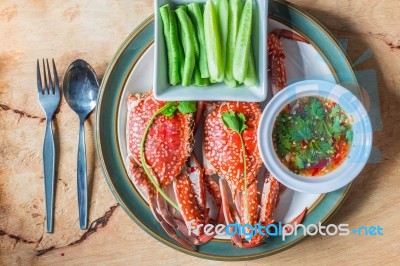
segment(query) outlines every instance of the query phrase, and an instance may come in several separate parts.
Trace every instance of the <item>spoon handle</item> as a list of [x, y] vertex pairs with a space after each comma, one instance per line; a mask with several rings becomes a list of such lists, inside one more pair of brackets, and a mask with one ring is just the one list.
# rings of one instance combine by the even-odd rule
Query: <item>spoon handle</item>
[[80, 119], [79, 136], [78, 150], [77, 169], [77, 179], [78, 197], [79, 215], [80, 229], [83, 230], [87, 228], [88, 212], [88, 192], [87, 179], [86, 162], [85, 139], [84, 123], [84, 119]]

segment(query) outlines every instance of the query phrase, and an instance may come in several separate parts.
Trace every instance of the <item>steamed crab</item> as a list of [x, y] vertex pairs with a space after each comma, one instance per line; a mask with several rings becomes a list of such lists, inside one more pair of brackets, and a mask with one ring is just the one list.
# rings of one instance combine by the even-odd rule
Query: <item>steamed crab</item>
[[[274, 223], [273, 215], [281, 192], [285, 189], [272, 175], [267, 174], [260, 192], [257, 186], [258, 175], [262, 166], [262, 162], [257, 145], [257, 132], [261, 111], [257, 103], [233, 102], [217, 102], [207, 105], [204, 129], [203, 158], [205, 170], [207, 175], [217, 174], [220, 178], [219, 182], [221, 192], [223, 213], [227, 224], [237, 223], [254, 225], [259, 223], [264, 226]], [[273, 95], [285, 87], [287, 82], [283, 48], [279, 40], [281, 36], [305, 42], [303, 38], [291, 32], [283, 30], [276, 30], [268, 35], [269, 59], [270, 65], [269, 69]], [[251, 248], [262, 244], [266, 235], [257, 234], [248, 241], [241, 234], [235, 234], [231, 238], [233, 244], [243, 248]], [[245, 127], [241, 133], [228, 128], [222, 118], [228, 111], [234, 115], [239, 113], [245, 120]], [[302, 213], [289, 223], [293, 224], [300, 223], [305, 216], [306, 208]]]
[[[213, 236], [205, 235], [201, 229], [196, 232], [189, 232], [188, 227], [194, 227], [200, 224], [215, 223], [217, 217], [210, 215], [210, 202], [214, 203], [213, 207], [218, 209], [221, 201], [218, 186], [210, 179], [205, 179], [198, 160], [192, 152], [193, 146], [194, 115], [192, 113], [186, 114], [177, 111], [173, 117], [167, 117], [159, 112], [162, 108], [166, 109], [167, 103], [155, 100], [153, 94], [131, 95], [128, 101], [128, 117], [127, 130], [129, 175], [135, 186], [141, 190], [147, 198], [152, 212], [154, 216], [168, 234], [171, 237], [187, 248], [194, 249], [192, 245], [201, 245], [210, 240]], [[177, 230], [182, 237], [178, 237]]]

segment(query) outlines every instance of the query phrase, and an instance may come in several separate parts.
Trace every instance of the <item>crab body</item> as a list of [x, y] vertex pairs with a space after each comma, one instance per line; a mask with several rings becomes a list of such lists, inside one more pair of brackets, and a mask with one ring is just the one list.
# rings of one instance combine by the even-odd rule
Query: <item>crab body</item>
[[[219, 102], [207, 105], [204, 129], [204, 138], [203, 149], [206, 175], [211, 175], [216, 174], [221, 177], [219, 184], [221, 190], [223, 211], [226, 223], [231, 224], [236, 222], [240, 224], [249, 224], [253, 225], [259, 222], [265, 225], [273, 222], [272, 216], [276, 203], [279, 192], [279, 183], [274, 179], [267, 179], [261, 197], [257, 187], [258, 177], [257, 177], [262, 165], [262, 161], [257, 146], [257, 129], [261, 115], [261, 111], [257, 103], [231, 102]], [[242, 144], [238, 133], [227, 128], [224, 124], [222, 118], [222, 114], [228, 111], [245, 114], [247, 128], [241, 133], [244, 142], [246, 157], [243, 156]], [[231, 238], [233, 243], [241, 247], [253, 247], [261, 244], [261, 238], [255, 237], [253, 241], [246, 241], [242, 236], [236, 235]], [[247, 194], [244, 194], [244, 158], [246, 158], [247, 180]], [[246, 201], [248, 204], [247, 213], [245, 210]]]
[[[203, 176], [203, 171], [196, 157], [192, 154], [193, 144], [194, 114], [183, 114], [178, 112], [172, 117], [167, 117], [161, 114], [154, 118], [144, 141], [144, 156], [147, 166], [157, 183], [166, 194], [178, 204], [179, 210], [171, 207], [160, 194], [143, 169], [143, 162], [141, 158], [141, 145], [146, 128], [157, 111], [164, 106], [165, 102], [155, 100], [151, 93], [143, 95], [131, 95], [128, 100], [128, 116], [127, 131], [129, 175], [134, 184], [138, 188], [146, 195], [153, 214], [168, 234], [185, 247], [193, 249], [192, 245], [202, 244], [210, 240], [213, 236], [205, 236], [202, 231], [191, 233], [188, 228], [209, 222], [208, 208], [206, 208], [207, 196], [212, 195], [218, 196], [218, 191], [205, 192], [209, 186]], [[181, 233], [184, 239], [177, 237], [176, 230]]]

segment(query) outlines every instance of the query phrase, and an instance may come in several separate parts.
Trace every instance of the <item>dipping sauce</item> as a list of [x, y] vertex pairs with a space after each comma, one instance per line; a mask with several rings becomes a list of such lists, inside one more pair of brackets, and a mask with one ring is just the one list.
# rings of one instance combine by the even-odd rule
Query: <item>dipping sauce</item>
[[324, 175], [332, 171], [340, 165], [347, 157], [353, 137], [353, 133], [350, 119], [339, 105], [330, 99], [311, 96], [313, 97], [304, 97], [296, 100], [287, 105], [280, 113], [275, 122], [273, 132], [273, 141], [275, 151], [283, 164], [291, 171], [296, 174], [306, 176], [317, 176]]

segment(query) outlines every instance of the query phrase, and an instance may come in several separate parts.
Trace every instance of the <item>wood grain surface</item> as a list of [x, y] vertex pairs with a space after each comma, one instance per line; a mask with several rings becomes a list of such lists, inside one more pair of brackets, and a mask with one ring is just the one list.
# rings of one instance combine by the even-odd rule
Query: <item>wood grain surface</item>
[[[125, 0], [68, 0], [1, 0], [0, 7], [0, 265], [105, 265], [144, 264], [191, 265], [223, 265], [227, 263], [203, 260], [180, 253], [160, 243], [141, 230], [125, 213], [117, 203], [104, 180], [94, 148], [93, 132], [94, 120], [93, 114], [86, 124], [86, 137], [91, 198], [90, 209], [90, 228], [86, 231], [79, 231], [76, 192], [76, 167], [78, 118], [63, 100], [54, 121], [56, 144], [59, 150], [55, 215], [55, 234], [46, 234], [44, 226], [44, 196], [41, 151], [45, 126], [43, 113], [39, 105], [36, 92], [36, 58], [55, 58], [60, 78], [71, 61], [82, 57], [92, 65], [101, 78], [114, 53], [125, 38], [138, 24], [153, 13], [153, 1]], [[346, 223], [353, 227], [379, 225], [384, 228], [382, 236], [315, 236], [288, 250], [270, 257], [249, 262], [229, 263], [231, 265], [302, 264], [308, 265], [383, 264], [397, 264], [400, 260], [399, 206], [400, 168], [399, 150], [400, 108], [400, 1], [382, 0], [292, 0], [324, 24], [338, 38], [347, 40], [347, 52], [353, 63], [369, 49], [373, 56], [354, 67], [359, 72], [370, 70], [368, 77], [377, 79], [383, 128], [374, 134], [374, 146], [381, 151], [381, 162], [367, 166], [357, 180], [346, 201], [330, 222], [337, 224]]]

